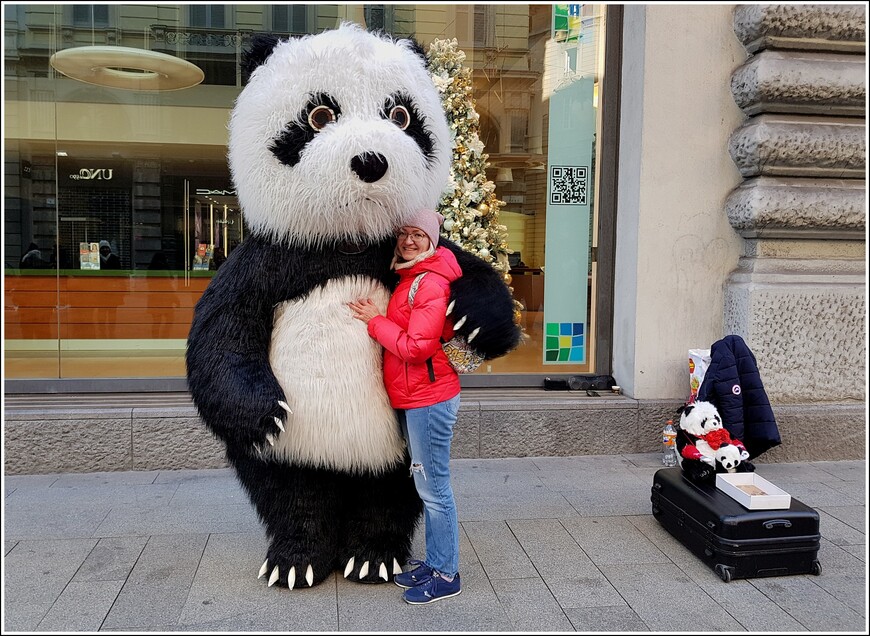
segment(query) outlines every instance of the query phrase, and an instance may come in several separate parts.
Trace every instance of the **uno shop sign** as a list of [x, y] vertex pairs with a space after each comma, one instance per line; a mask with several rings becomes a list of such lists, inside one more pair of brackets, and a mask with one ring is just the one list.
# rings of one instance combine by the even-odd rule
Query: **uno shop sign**
[[58, 183], [65, 187], [88, 188], [127, 188], [131, 186], [132, 180], [132, 171], [130, 165], [124, 162], [96, 159], [90, 160], [86, 159], [58, 160]]

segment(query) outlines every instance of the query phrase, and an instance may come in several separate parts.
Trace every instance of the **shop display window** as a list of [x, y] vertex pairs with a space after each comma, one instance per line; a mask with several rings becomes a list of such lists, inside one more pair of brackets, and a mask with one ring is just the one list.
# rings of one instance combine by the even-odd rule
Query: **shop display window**
[[[598, 372], [598, 239], [602, 215], [613, 215], [598, 202], [602, 123], [601, 106], [607, 7], [603, 5], [56, 5], [6, 5], [4, 244], [5, 338], [6, 377], [23, 379], [183, 377], [186, 340], [195, 305], [217, 269], [248, 235], [226, 162], [226, 121], [243, 81], [237, 62], [251, 33], [270, 31], [280, 36], [319, 32], [349, 20], [402, 37], [414, 37], [427, 49], [434, 39], [456, 39], [471, 73], [472, 94], [483, 151], [488, 155], [487, 180], [493, 183], [509, 252], [504, 267], [528, 339], [507, 357], [483, 365], [474, 376], [523, 376], [536, 386], [544, 374]], [[129, 88], [74, 78], [52, 66], [51, 57], [58, 51], [90, 47], [118, 47], [142, 52], [143, 66], [162, 63], [168, 55], [201, 71], [200, 79], [183, 88], [143, 90], [134, 69], [116, 69], [116, 76], [131, 80]]]

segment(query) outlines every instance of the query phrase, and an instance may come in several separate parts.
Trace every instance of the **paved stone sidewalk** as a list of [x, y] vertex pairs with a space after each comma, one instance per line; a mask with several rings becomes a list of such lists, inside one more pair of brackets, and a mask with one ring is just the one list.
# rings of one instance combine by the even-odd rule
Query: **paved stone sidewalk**
[[[462, 595], [430, 606], [408, 606], [395, 585], [356, 585], [335, 574], [314, 589], [267, 588], [265, 580], [255, 579], [267, 545], [257, 518], [229, 469], [9, 476], [5, 478], [3, 633], [11, 631], [367, 631], [697, 632], [770, 631], [867, 632], [866, 569], [866, 461], [848, 461], [795, 464], [758, 464], [758, 473], [821, 513], [821, 574], [724, 582], [668, 534], [651, 515], [649, 496], [653, 473], [661, 467], [657, 453], [633, 455], [506, 459], [462, 459], [452, 462], [454, 486], [460, 515]], [[422, 531], [415, 538], [416, 554], [422, 554]]]

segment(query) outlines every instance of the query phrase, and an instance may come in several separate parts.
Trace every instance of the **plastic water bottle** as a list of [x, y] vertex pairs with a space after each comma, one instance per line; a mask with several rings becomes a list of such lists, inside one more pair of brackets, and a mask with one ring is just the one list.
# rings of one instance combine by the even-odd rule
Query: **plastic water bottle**
[[662, 465], [671, 467], [677, 465], [676, 442], [677, 433], [672, 420], [668, 420], [662, 432]]

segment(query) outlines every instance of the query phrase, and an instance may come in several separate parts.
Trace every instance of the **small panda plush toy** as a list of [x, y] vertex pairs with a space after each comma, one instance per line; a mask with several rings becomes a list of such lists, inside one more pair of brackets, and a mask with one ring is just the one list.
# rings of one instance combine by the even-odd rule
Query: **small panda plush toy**
[[717, 472], [751, 472], [755, 470], [754, 465], [748, 462], [749, 454], [740, 440], [731, 437], [729, 432], [724, 427], [716, 406], [708, 402], [700, 401], [679, 408], [680, 419], [677, 440], [677, 449], [681, 467], [685, 475], [695, 482], [710, 482]]
[[[351, 24], [291, 41], [269, 36], [254, 36], [242, 62], [246, 84], [237, 99], [229, 123], [228, 161], [246, 224], [246, 238], [223, 263], [196, 306], [187, 349], [188, 387], [203, 422], [226, 446], [227, 457], [265, 526], [269, 545], [259, 576], [290, 589], [317, 585], [337, 569], [354, 582], [384, 582], [401, 572], [423, 507], [410, 477], [408, 452], [382, 379], [382, 349], [347, 307], [347, 302], [369, 297], [384, 312], [397, 278], [391, 269], [397, 230], [416, 210], [435, 209], [448, 182], [453, 145], [440, 97], [428, 72], [425, 54], [416, 42], [375, 35]], [[513, 299], [499, 272], [442, 237], [438, 243], [453, 251], [464, 274], [450, 286], [456, 329], [486, 360], [504, 355], [518, 344], [522, 333], [513, 320]]]
[[743, 462], [741, 452], [737, 446], [730, 444], [721, 445], [714, 455], [717, 466], [721, 466], [725, 472], [732, 473], [737, 472], [737, 468]]

